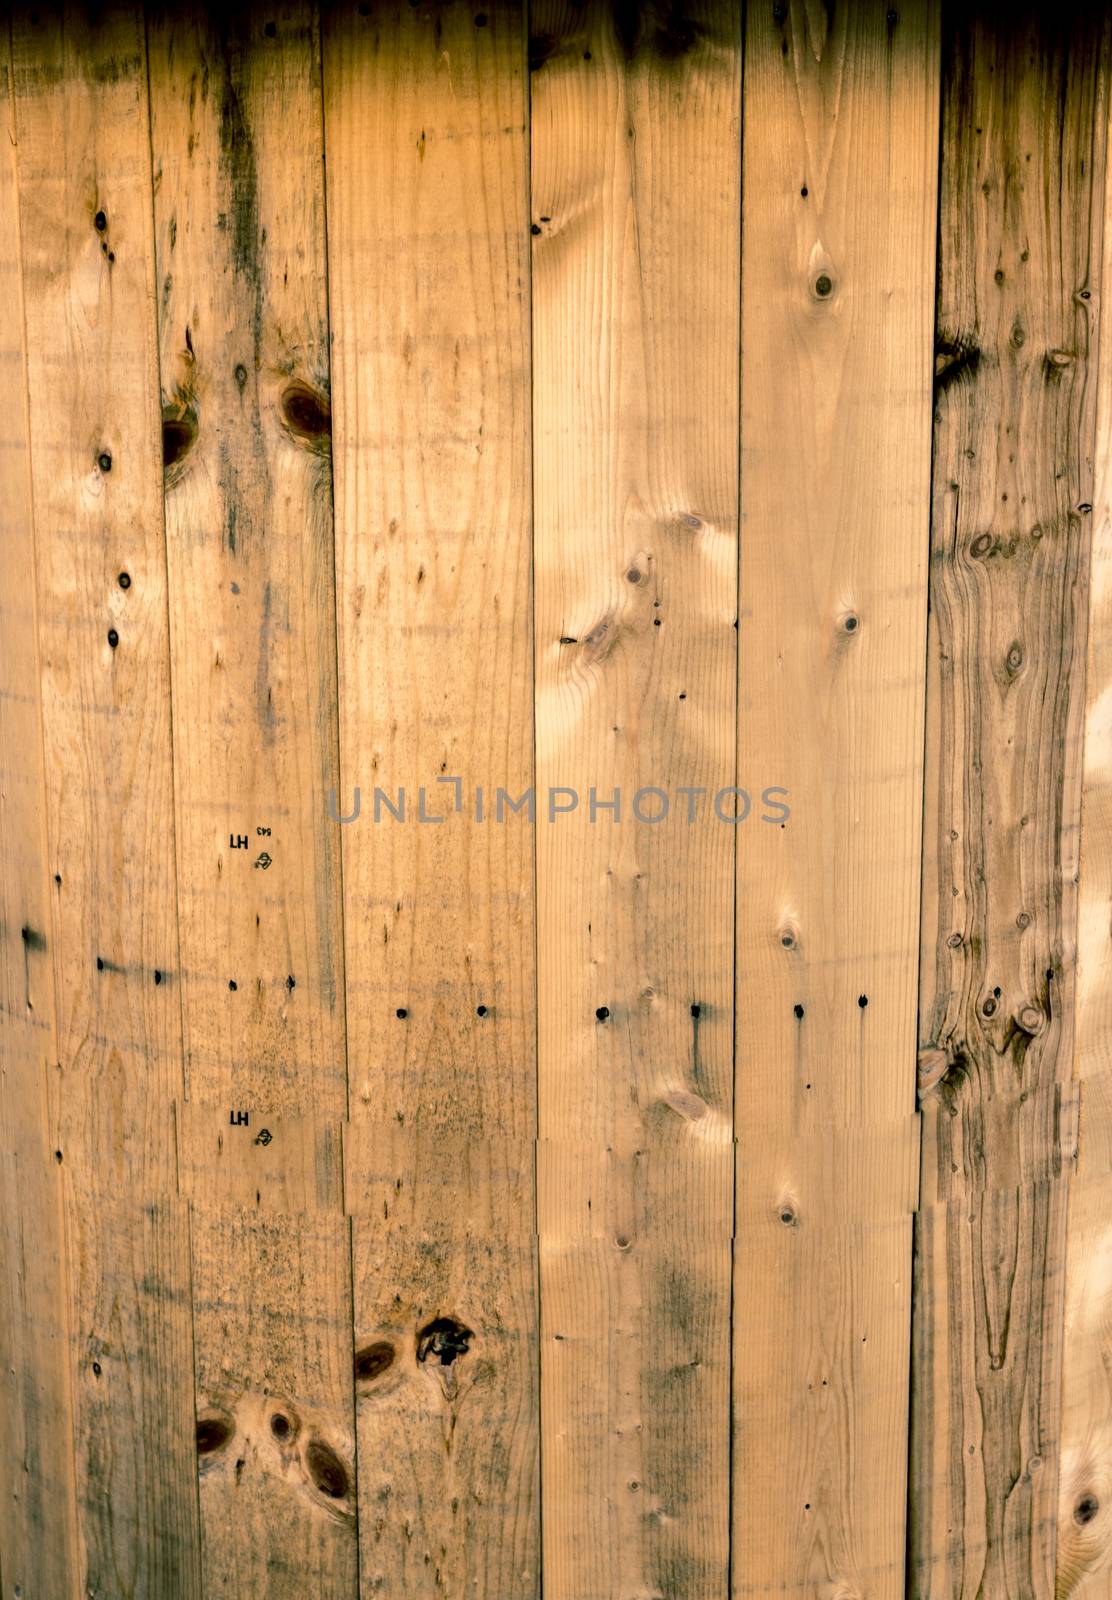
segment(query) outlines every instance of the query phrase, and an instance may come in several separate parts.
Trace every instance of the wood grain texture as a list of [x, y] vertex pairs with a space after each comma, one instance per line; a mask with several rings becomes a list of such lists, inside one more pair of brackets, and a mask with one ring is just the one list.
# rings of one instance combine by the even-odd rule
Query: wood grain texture
[[13, 41], [45, 751], [50, 780], [45, 820], [55, 888], [51, 934], [57, 1001], [58, 1054], [52, 1093], [57, 1110], [53, 1136], [66, 1180], [66, 1230], [72, 1269], [71, 1333], [82, 1594], [131, 1600], [200, 1594], [187, 1216], [176, 1196], [173, 1105], [182, 1089], [170, 738], [167, 603], [163, 530], [146, 57], [142, 18], [127, 6], [92, 16], [45, 7], [15, 18]]
[[927, 759], [920, 1011], [923, 1127], [922, 1213], [917, 1227], [909, 1587], [917, 1595], [1051, 1596], [1054, 1588], [1067, 1183], [1074, 1151], [1073, 1004], [1086, 600], [1093, 491], [1093, 339], [1104, 185], [1103, 85], [1108, 71], [1107, 24], [1099, 9], [1020, 8], [1006, 19], [987, 7], [951, 16], [944, 48]]
[[58, 1055], [55, 1014], [43, 748], [17, 165], [9, 38], [5, 32], [0, 63], [0, 475], [0, 812], [0, 1431], [7, 1443], [7, 1475], [0, 1501], [0, 1594], [19, 1592], [29, 1600], [76, 1594], [79, 1582], [66, 1260], [60, 1171], [53, 1155], [47, 1099], [48, 1082]]
[[[325, 21], [324, 64], [336, 495], [342, 778], [339, 814], [350, 815], [360, 789], [362, 815], [342, 829], [351, 1107], [346, 1178], [352, 1205], [362, 1594], [534, 1596], [538, 1586], [536, 1315], [531, 1159], [469, 1160], [469, 1148], [530, 1145], [535, 1133], [532, 833], [523, 817], [493, 820], [498, 787], [518, 798], [532, 783], [528, 237], [524, 31], [519, 7], [342, 5]], [[407, 820], [375, 819], [374, 790], [407, 791]], [[382, 1174], [398, 1185], [393, 1204], [381, 1200]], [[481, 788], [487, 821], [472, 821]]]
[[[538, 946], [544, 1591], [555, 1600], [600, 1600], [611, 1595], [721, 1596], [728, 1567], [733, 825], [714, 814], [714, 796], [735, 784], [740, 34], [729, 6], [581, 8], [546, 1], [531, 8]], [[549, 792], [576, 792], [577, 809], [551, 819]]]
[[[189, 1103], [178, 1110], [183, 1173], [193, 1204], [193, 1266], [201, 1513], [205, 1592], [258, 1597], [357, 1593], [349, 1228], [341, 1213], [340, 1128], [346, 1109], [339, 839], [326, 811], [338, 766], [323, 135], [318, 32], [309, 6], [239, 7], [233, 18], [178, 10], [153, 14], [148, 27], [172, 657], [183, 1018]], [[239, 1199], [246, 1210], [214, 1209], [214, 1202]]]
[[[1102, 309], [1112, 293], [1112, 166], [1104, 166], [1103, 227], [1099, 277], [1086, 282], [1100, 310], [1096, 368], [1096, 415], [1091, 570], [1088, 598], [1087, 661], [1076, 957], [1074, 1079], [1080, 1094], [1080, 1148], [1069, 1196], [1055, 1600], [1097, 1600], [1112, 1594], [1112, 1297], [1109, 1220], [1112, 1215], [1112, 757], [1112, 318]], [[1109, 109], [1108, 78], [1099, 77], [1093, 119], [1107, 140]]]
[[903, 1593], [911, 1240], [907, 1152], [915, 1146], [915, 1023], [930, 445], [930, 347], [937, 142], [938, 16], [933, 4], [913, 3], [888, 13], [881, 4], [748, 8], [745, 52], [743, 173], [742, 510], [739, 771], [754, 789], [783, 788], [792, 813], [781, 825], [756, 823], [739, 834], [737, 893], [737, 1241], [735, 1291], [734, 1594], [898, 1595]]

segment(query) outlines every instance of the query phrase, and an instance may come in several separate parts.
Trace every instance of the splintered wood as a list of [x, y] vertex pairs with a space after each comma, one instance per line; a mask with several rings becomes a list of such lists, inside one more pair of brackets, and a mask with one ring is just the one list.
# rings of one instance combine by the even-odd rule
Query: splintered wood
[[1099, 1600], [1112, 1594], [1112, 355], [1109, 136], [1112, 23], [1103, 6], [859, 0], [382, 0], [170, 7], [13, 8], [0, 78], [0, 1246], [0, 1594], [4, 1600], [728, 1600], [795, 1595], [821, 1600]]

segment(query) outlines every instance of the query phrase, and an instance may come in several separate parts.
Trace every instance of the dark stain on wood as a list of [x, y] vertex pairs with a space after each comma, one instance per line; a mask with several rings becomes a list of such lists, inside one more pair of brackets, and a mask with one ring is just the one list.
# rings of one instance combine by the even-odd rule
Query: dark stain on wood
[[438, 1317], [427, 1323], [418, 1331], [416, 1341], [416, 1353], [418, 1361], [423, 1363], [432, 1359], [443, 1366], [449, 1366], [468, 1351], [474, 1333], [457, 1319], [450, 1317]]
[[318, 452], [325, 453], [331, 449], [331, 412], [329, 399], [321, 389], [301, 379], [295, 379], [286, 385], [281, 395], [280, 412], [283, 424], [292, 438]]
[[354, 1374], [357, 1381], [364, 1382], [372, 1382], [392, 1367], [395, 1360], [395, 1347], [388, 1341], [378, 1340], [356, 1352], [354, 1363]]
[[330, 1499], [338, 1501], [347, 1497], [350, 1489], [350, 1476], [348, 1470], [333, 1447], [317, 1436], [309, 1440], [304, 1460], [311, 1479], [318, 1492]]

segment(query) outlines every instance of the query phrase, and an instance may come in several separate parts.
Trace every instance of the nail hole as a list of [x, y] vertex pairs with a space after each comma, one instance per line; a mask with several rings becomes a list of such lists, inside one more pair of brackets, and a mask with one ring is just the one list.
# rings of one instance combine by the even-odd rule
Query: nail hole
[[481, 1004], [477, 1006], [477, 1014], [480, 1018], [485, 1017], [488, 1013], [488, 1009], [486, 1005]]
[[797, 1019], [803, 1019], [805, 1014], [804, 1005], [797, 1003], [794, 1007], [794, 1014]]
[[596, 1009], [595, 1015], [598, 1021], [603, 1022], [608, 1019], [610, 1014], [608, 1006], [601, 1006]]
[[62, 1164], [64, 1159], [62, 1151], [56, 1149], [54, 1153], [54, 1157], [57, 1164]]
[[229, 991], [236, 992], [238, 988], [237, 980], [232, 979], [228, 981], [228, 985]]
[[407, 1009], [403, 1007], [399, 1007], [396, 1011], [396, 1017], [400, 1020], [405, 1020], [408, 1015]]
[[861, 1009], [865, 1009], [869, 1003], [867, 995], [862, 994], [858, 998], [858, 1005]]
[[108, 630], [107, 638], [107, 642], [112, 649], [117, 648], [119, 643], [119, 636], [115, 627]]
[[112, 470], [112, 455], [107, 451], [103, 451], [98, 454], [97, 461], [98, 468], [101, 472], [106, 474]]
[[131, 576], [125, 571], [121, 571], [118, 576], [118, 584], [121, 589], [126, 590], [131, 587]]

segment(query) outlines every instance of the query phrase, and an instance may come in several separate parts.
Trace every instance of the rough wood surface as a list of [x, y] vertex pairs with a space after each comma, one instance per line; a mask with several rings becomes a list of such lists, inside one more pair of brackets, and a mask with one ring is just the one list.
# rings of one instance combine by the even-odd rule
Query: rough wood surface
[[[318, 32], [308, 5], [240, 8], [228, 19], [174, 10], [151, 17], [148, 28], [174, 714], [174, 766], [187, 1105], [178, 1109], [184, 1185], [193, 1202], [193, 1293], [205, 1593], [266, 1597], [355, 1592], [357, 1570], [349, 1228], [342, 1215], [341, 1126], [346, 1110], [339, 840], [326, 808], [338, 768], [323, 135]], [[245, 1211], [214, 1210], [214, 1200], [247, 1202]]]
[[[1112, 316], [1102, 310], [1098, 346], [1091, 575], [1088, 599], [1088, 635], [1078, 921], [1074, 1077], [1081, 1097], [1078, 1162], [1069, 1197], [1055, 1600], [1106, 1600], [1112, 1592], [1112, 1144], [1112, 610]], [[1099, 280], [1095, 268], [1085, 285], [1101, 308], [1112, 296], [1112, 166], [1104, 162], [1104, 222]], [[1108, 79], [1102, 75], [1094, 114], [1107, 138], [1109, 111]]]
[[787, 790], [791, 814], [782, 826], [758, 823], [739, 833], [737, 896], [737, 1266], [735, 1282], [734, 1594], [899, 1595], [903, 1590], [911, 1240], [906, 1154], [915, 1137], [915, 1028], [930, 441], [930, 347], [937, 139], [938, 12], [931, 3], [910, 3], [890, 13], [875, 5], [749, 7], [745, 51], [739, 781]]
[[82, 1594], [133, 1600], [200, 1594], [187, 1214], [176, 1194], [173, 1105], [182, 1092], [167, 614], [145, 39], [142, 15], [126, 6], [97, 18], [45, 7], [15, 17], [13, 47], [45, 752], [48, 772], [46, 823], [54, 891], [51, 933], [57, 1001], [58, 1055], [53, 1077], [54, 1141], [66, 1186], [66, 1231], [72, 1267], [70, 1321]]
[[[352, 1205], [362, 1594], [533, 1596], [538, 1588], [536, 1311], [531, 1160], [481, 1156], [481, 1147], [530, 1144], [535, 1133], [532, 831], [522, 816], [496, 817], [496, 789], [518, 798], [532, 783], [526, 52], [519, 8], [341, 6], [326, 19], [324, 61], [336, 497], [342, 780], [338, 814], [362, 813], [342, 828], [351, 1107], [346, 1176]], [[405, 788], [406, 821], [374, 813], [376, 788], [396, 803]], [[372, 1202], [386, 1173], [397, 1188]], [[473, 821], [480, 788], [486, 821]]]
[[5, 37], [0, 78], [0, 632], [0, 872], [0, 1429], [7, 1443], [8, 1477], [0, 1502], [0, 1594], [68, 1596], [77, 1592], [78, 1572], [68, 1301], [61, 1181], [50, 1135], [46, 1088], [58, 1056], [55, 1016], [39, 653], [30, 472], [26, 361], [15, 132], [8, 42]]
[[1111, 330], [1108, 162], [1112, 25], [1106, 6], [916, 0], [285, 0], [237, 7], [53, 3], [13, 9], [0, 55], [0, 860], [0, 1594], [4, 1600], [371, 1600], [705, 1600], [789, 1594], [823, 1600], [1112, 1600], [1112, 978]]
[[917, 1595], [1053, 1596], [1067, 1193], [1074, 1147], [1073, 1002], [1086, 598], [1093, 491], [1093, 325], [1100, 286], [1100, 227], [1104, 190], [1103, 82], [1108, 70], [1107, 27], [1100, 11], [1019, 8], [1006, 29], [988, 8], [953, 15], [944, 45], [927, 755], [920, 1015], [923, 1127], [922, 1211], [917, 1228], [909, 1587]]
[[[732, 867], [735, 827], [715, 814], [715, 795], [735, 784], [740, 34], [735, 14], [713, 0], [677, 11], [542, 3], [531, 8], [536, 654], [538, 977], [543, 1496], [545, 1593], [555, 1600], [601, 1600], [612, 1595], [720, 1596], [726, 1588], [729, 1544], [729, 1337], [731, 1237]], [[576, 790], [578, 809], [549, 821], [549, 789]]]

